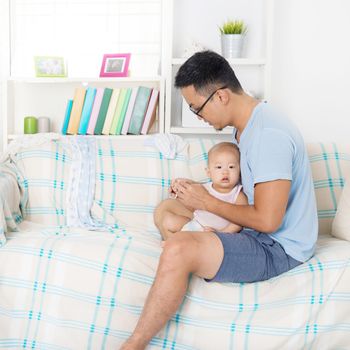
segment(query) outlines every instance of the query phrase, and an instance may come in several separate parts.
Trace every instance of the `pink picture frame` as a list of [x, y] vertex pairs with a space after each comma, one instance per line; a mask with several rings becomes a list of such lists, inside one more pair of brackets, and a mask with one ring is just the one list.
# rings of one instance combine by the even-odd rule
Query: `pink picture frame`
[[116, 54], [104, 54], [101, 68], [100, 73], [100, 77], [127, 77], [128, 75], [128, 70], [131, 54], [129, 53], [120, 53]]

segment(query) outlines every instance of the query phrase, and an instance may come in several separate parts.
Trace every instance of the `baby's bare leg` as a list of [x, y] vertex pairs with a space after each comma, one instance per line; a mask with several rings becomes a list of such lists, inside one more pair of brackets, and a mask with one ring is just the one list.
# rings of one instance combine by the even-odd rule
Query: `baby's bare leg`
[[159, 230], [164, 240], [174, 233], [180, 231], [183, 226], [193, 218], [193, 212], [187, 208], [180, 202], [174, 199], [166, 199], [160, 203], [157, 207], [154, 212], [154, 220], [155, 224]]

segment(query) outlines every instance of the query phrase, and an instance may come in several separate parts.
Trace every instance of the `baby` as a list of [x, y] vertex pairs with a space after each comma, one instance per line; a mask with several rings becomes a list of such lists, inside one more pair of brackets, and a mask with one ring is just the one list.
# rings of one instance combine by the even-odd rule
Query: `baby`
[[[213, 146], [208, 153], [208, 166], [206, 169], [207, 174], [211, 181], [203, 185], [210, 194], [223, 201], [243, 205], [248, 203], [247, 198], [241, 190], [240, 179], [240, 154], [237, 146], [230, 142], [222, 142]], [[242, 227], [212, 213], [202, 210], [195, 210], [190, 217], [178, 216], [174, 215], [172, 219], [176, 221], [171, 225], [174, 231], [186, 230], [193, 231], [213, 231], [233, 233], [241, 231]], [[173, 198], [177, 197], [176, 183], [180, 179], [172, 180], [170, 191]]]

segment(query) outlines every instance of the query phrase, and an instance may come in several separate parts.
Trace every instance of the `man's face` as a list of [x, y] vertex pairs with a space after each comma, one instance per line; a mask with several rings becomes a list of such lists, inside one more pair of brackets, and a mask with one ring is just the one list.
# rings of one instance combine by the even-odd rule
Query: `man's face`
[[203, 96], [197, 93], [192, 85], [191, 86], [185, 87], [181, 89], [182, 94], [189, 106], [192, 111], [194, 111], [194, 117], [196, 116], [195, 112], [198, 111], [197, 118], [204, 121], [212, 126], [217, 130], [222, 130], [228, 124], [224, 124], [224, 119], [222, 113], [220, 112], [222, 109], [222, 105], [217, 95], [217, 91], [214, 90], [211, 98], [209, 93], [208, 96]]

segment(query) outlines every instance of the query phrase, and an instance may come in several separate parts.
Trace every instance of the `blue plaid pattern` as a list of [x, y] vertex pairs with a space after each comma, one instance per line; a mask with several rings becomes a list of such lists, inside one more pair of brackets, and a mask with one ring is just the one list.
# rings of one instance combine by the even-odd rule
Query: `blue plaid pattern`
[[[42, 149], [50, 151], [43, 158], [52, 162], [52, 151], [57, 149], [62, 157], [63, 150], [58, 141], [34, 151], [38, 154], [37, 159], [23, 157], [17, 162], [23, 178], [21, 185], [28, 195], [27, 212], [38, 212], [19, 225], [22, 231], [6, 233], [8, 241], [0, 250], [0, 348], [47, 349], [117, 349], [133, 329], [141, 312], [148, 291], [153, 281], [161, 251], [159, 235], [152, 222], [152, 210], [166, 196], [169, 179], [179, 176], [206, 180], [204, 169], [208, 150], [214, 142], [205, 139], [191, 141], [189, 149], [174, 160], [165, 160], [153, 149], [143, 146], [142, 138], [129, 140], [116, 138], [112, 140], [97, 139], [96, 186], [93, 213], [100, 218], [104, 217], [116, 225], [109, 233], [66, 227], [59, 213], [52, 223], [56, 225], [46, 225], [47, 215], [55, 215], [42, 210], [39, 200], [44, 187], [48, 196], [56, 201], [46, 203], [45, 208], [64, 211], [64, 190], [52, 188], [50, 180], [67, 183], [70, 153], [63, 151], [68, 160], [56, 159], [51, 170], [42, 174], [29, 166], [25, 158], [37, 163]], [[267, 281], [250, 284], [208, 284], [199, 278], [192, 276], [185, 299], [175, 315], [152, 341], [148, 349], [338, 349], [348, 348], [350, 300], [350, 243], [324, 235], [319, 240], [315, 256], [309, 261], [282, 275]], [[349, 164], [349, 150], [338, 145], [309, 144], [310, 159], [314, 177], [319, 210], [330, 211], [335, 210], [341, 187], [341, 180]], [[32, 179], [42, 179], [46, 186], [36, 186]]]
[[15, 167], [9, 162], [6, 164], [0, 164], [0, 247], [5, 244], [6, 240], [5, 233], [12, 231], [18, 231], [18, 226], [22, 220], [22, 215], [20, 211], [20, 204], [24, 204], [24, 202], [21, 203], [21, 195], [20, 190], [17, 183], [17, 178], [15, 172]]
[[16, 170], [19, 184], [24, 194], [23, 196], [28, 200], [27, 205], [23, 206], [23, 215], [26, 220], [51, 226], [62, 225], [66, 225], [66, 194], [70, 168], [72, 157], [69, 148], [59, 141], [51, 141], [43, 144], [38, 147], [33, 146], [21, 149], [13, 158], [16, 165]]
[[334, 218], [337, 209], [337, 205], [345, 182], [345, 174], [350, 173], [350, 150], [349, 145], [332, 143], [326, 144], [318, 143], [308, 144], [308, 151], [312, 172], [318, 209], [319, 225], [319, 230], [320, 234], [330, 234], [332, 222]]

